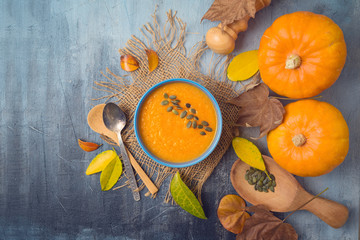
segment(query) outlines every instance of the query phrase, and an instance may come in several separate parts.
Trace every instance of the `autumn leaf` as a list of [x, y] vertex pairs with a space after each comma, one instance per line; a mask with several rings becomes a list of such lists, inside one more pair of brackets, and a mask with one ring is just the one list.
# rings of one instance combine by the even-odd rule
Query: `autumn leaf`
[[120, 58], [120, 64], [122, 69], [129, 72], [134, 71], [139, 68], [139, 64], [138, 62], [133, 56], [129, 55], [122, 55]]
[[208, 10], [204, 15], [201, 20], [206, 19], [213, 21], [221, 21], [222, 25], [227, 25], [232, 23], [237, 20], [240, 20], [248, 16], [254, 18], [256, 11], [256, 5], [255, 7], [256, 0], [215, 0], [211, 6]]
[[122, 164], [120, 160], [118, 155], [116, 155], [116, 156], [103, 170], [100, 176], [100, 182], [102, 191], [107, 191], [111, 189], [117, 182], [119, 178], [122, 173], [123, 169], [122, 168]]
[[88, 167], [86, 171], [86, 175], [90, 175], [95, 173], [103, 171], [103, 170], [117, 155], [115, 151], [113, 150], [107, 150], [97, 155], [91, 162]]
[[175, 202], [182, 208], [189, 213], [196, 217], [203, 219], [207, 219], [207, 218], [201, 205], [194, 194], [193, 193], [186, 185], [182, 180], [180, 175], [178, 171], [174, 176], [172, 180], [171, 179], [170, 188], [171, 194]]
[[258, 60], [258, 50], [250, 50], [252, 51], [247, 51], [239, 54], [235, 57], [232, 60], [229, 65], [227, 69], [227, 77], [232, 81], [243, 81], [248, 79], [253, 76], [257, 73], [259, 69]]
[[151, 72], [156, 69], [159, 63], [159, 59], [157, 54], [154, 50], [148, 49], [145, 50], [148, 58], [149, 70]]
[[102, 144], [100, 145], [95, 143], [83, 141], [80, 139], [78, 139], [78, 143], [81, 149], [87, 152], [90, 152], [95, 150], [99, 148]]
[[265, 172], [267, 176], [269, 176], [267, 171], [266, 168], [263, 157], [260, 151], [255, 144], [244, 138], [239, 137], [235, 137], [232, 141], [232, 145], [237, 156], [244, 162], [250, 166]]
[[233, 233], [237, 234], [242, 232], [246, 219], [250, 218], [250, 216], [245, 210], [245, 206], [246, 206], [245, 202], [240, 196], [231, 194], [223, 197], [220, 202], [218, 208], [217, 213], [219, 220], [223, 226], [224, 228]]
[[236, 240], [285, 240], [297, 240], [298, 236], [294, 228], [289, 224], [284, 222], [275, 216], [262, 205], [247, 207], [246, 210], [254, 213], [250, 218], [245, 221], [245, 224], [242, 232], [236, 236]]
[[284, 107], [278, 99], [273, 98], [269, 97], [269, 90], [267, 86], [262, 82], [261, 84], [248, 91], [243, 93], [237, 97], [236, 97], [228, 101], [230, 103], [241, 107], [239, 117], [236, 123], [240, 126], [247, 127], [260, 127], [260, 135], [258, 138], [264, 137], [267, 133], [281, 124], [283, 120], [283, 116], [285, 113]]

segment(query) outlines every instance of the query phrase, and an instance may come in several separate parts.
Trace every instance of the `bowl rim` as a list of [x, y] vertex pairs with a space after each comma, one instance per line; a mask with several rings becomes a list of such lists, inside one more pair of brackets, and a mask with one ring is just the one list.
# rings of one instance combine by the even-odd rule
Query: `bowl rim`
[[[136, 138], [139, 144], [142, 149], [151, 159], [160, 164], [169, 167], [175, 168], [179, 168], [188, 167], [196, 164], [200, 162], [209, 156], [213, 151], [218, 144], [222, 133], [222, 116], [220, 108], [216, 100], [212, 94], [205, 87], [198, 83], [194, 81], [188, 79], [180, 78], [174, 78], [168, 79], [163, 81], [156, 84], [146, 91], [146, 92], [141, 98], [136, 107], [134, 118], [134, 130]], [[185, 162], [181, 162], [179, 163], [166, 161], [159, 158], [154, 155], [146, 148], [141, 139], [138, 127], [137, 128], [138, 122], [138, 118], [139, 112], [144, 101], [150, 93], [159, 87], [165, 84], [171, 83], [173, 82], [182, 82], [190, 84], [198, 88], [204, 92], [208, 96], [212, 102], [215, 109], [216, 114], [217, 118], [217, 128], [215, 136], [212, 142], [203, 154], [196, 158], [192, 160]]]

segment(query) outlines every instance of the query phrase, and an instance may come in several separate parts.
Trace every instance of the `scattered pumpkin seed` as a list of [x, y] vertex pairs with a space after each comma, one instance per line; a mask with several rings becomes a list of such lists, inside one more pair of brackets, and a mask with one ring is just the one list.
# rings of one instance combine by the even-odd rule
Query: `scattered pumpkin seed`
[[167, 112], [171, 112], [173, 109], [172, 105], [171, 107], [170, 105], [167, 109]]
[[161, 102], [161, 106], [162, 104], [164, 106], [169, 104], [169, 101], [168, 100], [164, 100]]
[[189, 108], [191, 107], [191, 104], [187, 103], [186, 102], [186, 107]]
[[194, 116], [194, 119], [198, 121], [200, 119], [196, 116]]
[[199, 124], [198, 127], [198, 129], [202, 129], [203, 127], [203, 125]]
[[203, 130], [202, 132], [201, 130], [200, 135], [206, 135], [206, 134]]
[[187, 111], [186, 110], [184, 111], [180, 114], [180, 118], [184, 118], [187, 114]]
[[182, 110], [183, 108], [179, 106], [177, 106], [178, 111], [179, 110]]
[[179, 105], [178, 102], [174, 101], [171, 101], [171, 103], [177, 106]]
[[[212, 132], [212, 128], [208, 127], [205, 127], [205, 130], [209, 132]], [[260, 180], [260, 175], [259, 178]]]
[[192, 108], [189, 110], [194, 114], [196, 114], [196, 110]]
[[197, 126], [197, 122], [195, 121], [193, 121], [192, 126], [195, 130]]
[[170, 95], [169, 98], [172, 99], [176, 99], [176, 95]]
[[166, 93], [164, 93], [164, 97], [165, 99], [169, 98], [169, 95]]
[[187, 116], [188, 121], [189, 120], [193, 118], [194, 116], [191, 114]]
[[205, 121], [202, 121], [201, 125], [202, 124], [204, 126], [209, 126], [209, 123]]
[[271, 179], [264, 173], [266, 172], [250, 167], [251, 168], [247, 170], [245, 174], [245, 179], [250, 185], [254, 185], [254, 189], [257, 191], [267, 193], [270, 191], [274, 192], [275, 190], [276, 183], [275, 181], [275, 177], [271, 174], [268, 175], [273, 179], [269, 180]]
[[174, 100], [174, 102], [179, 103], [180, 103], [180, 100]]
[[172, 112], [176, 115], [180, 114], [178, 112], [178, 111], [173, 109]]
[[190, 128], [192, 126], [192, 122], [190, 121], [189, 120], [186, 126], [188, 128]]

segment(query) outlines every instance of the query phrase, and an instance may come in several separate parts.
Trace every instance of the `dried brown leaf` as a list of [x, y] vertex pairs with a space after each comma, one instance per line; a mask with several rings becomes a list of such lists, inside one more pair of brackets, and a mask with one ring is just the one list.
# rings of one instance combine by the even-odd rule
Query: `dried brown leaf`
[[254, 213], [250, 218], [245, 221], [245, 224], [242, 232], [236, 236], [236, 240], [285, 240], [297, 240], [298, 236], [294, 228], [289, 224], [284, 222], [276, 217], [263, 206], [261, 205], [248, 207], [247, 206], [246, 210]]
[[274, 98], [269, 98], [269, 90], [267, 86], [262, 82], [261, 84], [248, 91], [243, 93], [237, 97], [230, 100], [229, 103], [239, 106], [242, 108], [240, 111], [239, 117], [236, 123], [240, 126], [249, 127], [249, 126], [254, 127], [260, 126], [260, 136], [257, 138], [261, 138], [267, 134], [267, 133], [281, 124], [285, 111], [283, 106], [279, 100]]
[[220, 21], [224, 25], [230, 24], [237, 20], [240, 20], [247, 16], [254, 18], [255, 17], [256, 9], [255, 4], [257, 0], [215, 0], [211, 6], [208, 10], [204, 15], [201, 20], [206, 19], [213, 21]]
[[239, 196], [230, 194], [223, 197], [220, 202], [219, 205], [217, 212], [218, 216], [219, 219], [224, 228], [231, 232], [236, 234], [241, 233], [245, 223], [246, 219], [250, 218], [250, 215], [245, 211], [245, 207], [246, 205], [244, 200]]
[[250, 83], [245, 86], [245, 92], [246, 92], [254, 88], [259, 85], [260, 85], [261, 81], [260, 72], [258, 71], [252, 78], [250, 82]]

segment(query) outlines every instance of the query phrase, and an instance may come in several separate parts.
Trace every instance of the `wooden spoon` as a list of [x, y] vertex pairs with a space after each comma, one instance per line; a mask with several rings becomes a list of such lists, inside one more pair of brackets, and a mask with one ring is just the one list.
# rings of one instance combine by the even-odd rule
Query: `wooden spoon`
[[[292, 174], [281, 168], [271, 157], [263, 156], [268, 171], [275, 176], [276, 182], [275, 192], [268, 191], [268, 193], [255, 191], [254, 186], [249, 184], [245, 179], [245, 173], [250, 167], [239, 159], [233, 164], [230, 175], [232, 184], [237, 193], [247, 201], [254, 205], [260, 204], [266, 206], [269, 210], [277, 212], [285, 212], [294, 211], [313, 197], [313, 195], [304, 190]], [[319, 197], [313, 200], [301, 208], [299, 210], [307, 210], [319, 217], [322, 220], [333, 228], [338, 228], [344, 225], [348, 217], [348, 211], [347, 207], [334, 201]]]
[[[105, 106], [105, 104], [99, 104], [92, 108], [88, 114], [87, 120], [88, 122], [89, 127], [94, 131], [98, 133], [106, 136], [113, 140], [114, 142], [118, 142], [118, 138], [116, 133], [111, 131], [107, 129], [103, 121], [103, 110]], [[144, 171], [139, 164], [128, 150], [127, 148], [126, 148], [131, 164], [142, 180], [145, 185], [148, 189], [151, 194], [154, 194], [158, 192], [158, 189], [148, 176]]]

